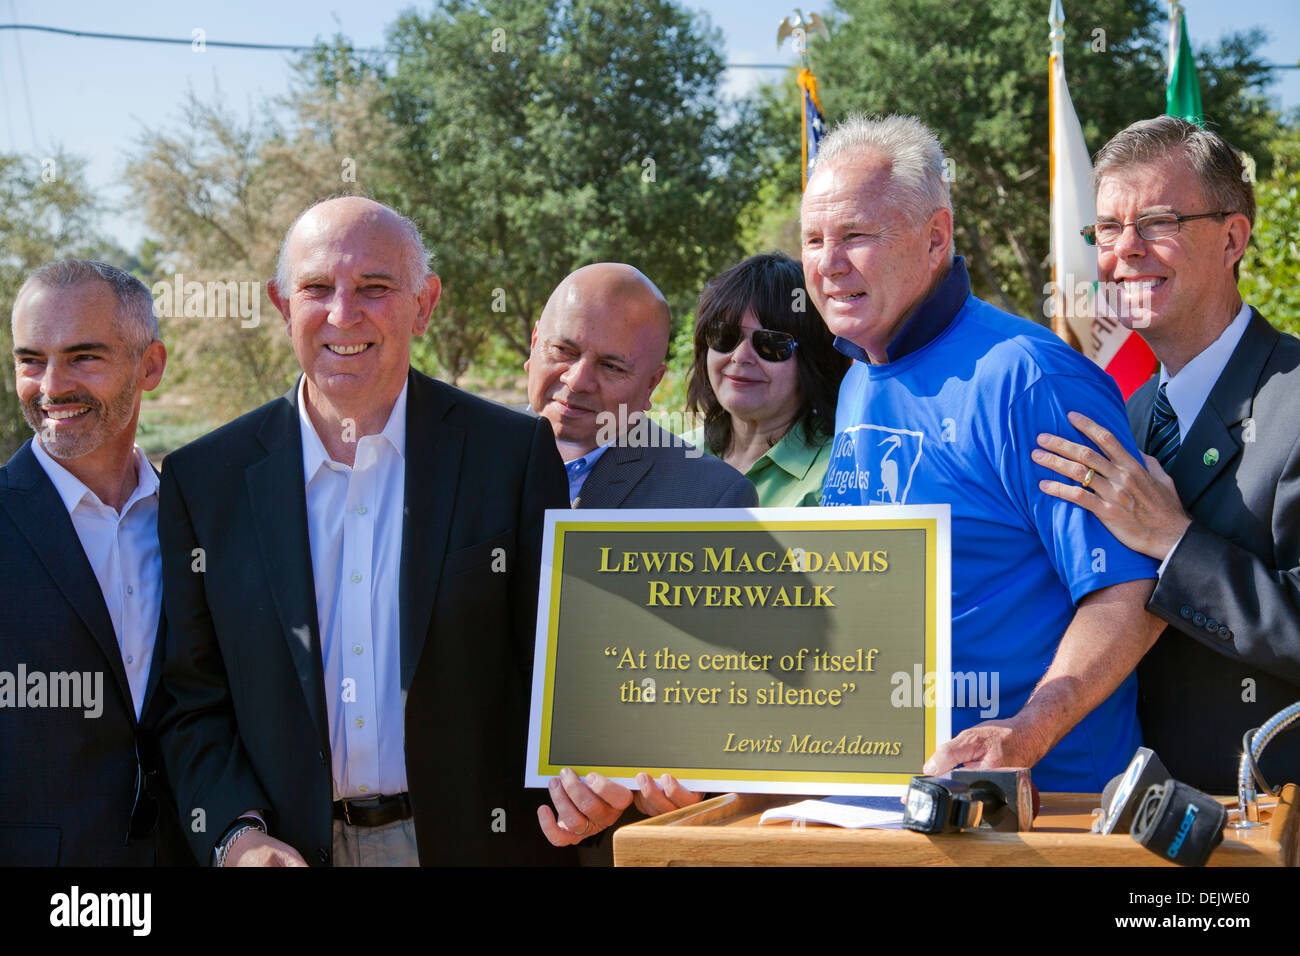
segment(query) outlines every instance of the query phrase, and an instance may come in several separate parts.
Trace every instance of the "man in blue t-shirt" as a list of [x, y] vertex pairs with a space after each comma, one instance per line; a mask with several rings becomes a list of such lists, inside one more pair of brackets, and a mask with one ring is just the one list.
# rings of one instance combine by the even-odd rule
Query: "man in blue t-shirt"
[[842, 352], [855, 360], [841, 387], [833, 451], [822, 497], [827, 505], [948, 503], [952, 519], [952, 671], [997, 676], [997, 716], [974, 706], [952, 708], [954, 738], [937, 749], [924, 772], [942, 773], [959, 764], [976, 767], [1033, 766], [1035, 782], [1046, 791], [1099, 792], [1140, 744], [1133, 668], [1158, 635], [1161, 623], [1143, 610], [1157, 572], [1155, 562], [1122, 546], [1091, 514], [1041, 492], [1037, 482], [1051, 474], [1028, 458], [1040, 433], [1077, 435], [1066, 416], [1072, 408], [1084, 408], [1134, 450], [1120, 393], [1106, 374], [1044, 329], [972, 297], [964, 260], [953, 255], [953, 224], [941, 146], [931, 132], [913, 117], [851, 119], [826, 138], [802, 202], [802, 254], [808, 289]]

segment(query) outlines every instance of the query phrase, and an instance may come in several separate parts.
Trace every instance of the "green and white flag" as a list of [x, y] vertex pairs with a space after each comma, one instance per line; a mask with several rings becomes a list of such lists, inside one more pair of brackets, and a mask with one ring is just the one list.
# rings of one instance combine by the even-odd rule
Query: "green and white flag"
[[1204, 119], [1197, 71], [1187, 34], [1184, 12], [1181, 3], [1173, 2], [1170, 11], [1169, 68], [1166, 93], [1167, 103], [1166, 113], [1203, 127]]

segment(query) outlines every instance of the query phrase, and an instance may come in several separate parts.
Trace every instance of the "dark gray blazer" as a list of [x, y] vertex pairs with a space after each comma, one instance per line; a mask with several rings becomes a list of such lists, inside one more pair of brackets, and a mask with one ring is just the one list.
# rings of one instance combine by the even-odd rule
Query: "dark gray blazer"
[[629, 443], [612, 445], [598, 460], [583, 485], [574, 507], [586, 509], [605, 508], [705, 508], [758, 507], [758, 495], [752, 483], [731, 466], [683, 442], [678, 436], [647, 422], [645, 447], [636, 447]]
[[[1139, 665], [1139, 715], [1146, 744], [1156, 751], [1176, 779], [1215, 794], [1234, 793], [1243, 732], [1259, 726], [1281, 708], [1300, 699], [1300, 339], [1279, 333], [1252, 310], [1252, 319], [1169, 470], [1193, 522], [1172, 555], [1146, 607], [1170, 625]], [[1300, 731], [1285, 731], [1268, 746], [1261, 767], [1270, 784], [1300, 780]], [[1128, 402], [1130, 422], [1139, 446], [1145, 449], [1158, 382], [1153, 377]]]
[[[0, 708], [0, 865], [140, 866], [193, 864], [161, 768], [153, 729], [163, 705], [159, 685], [166, 628], [160, 626], [149, 674], [142, 720], [138, 722], [116, 635], [99, 585], [62, 500], [27, 442], [0, 471], [0, 670], [16, 676], [21, 664], [28, 672], [97, 673], [101, 680], [98, 716], [87, 716], [85, 707]], [[149, 836], [126, 842], [136, 793], [137, 752], [154, 775], [149, 782], [162, 805], [158, 824]]]

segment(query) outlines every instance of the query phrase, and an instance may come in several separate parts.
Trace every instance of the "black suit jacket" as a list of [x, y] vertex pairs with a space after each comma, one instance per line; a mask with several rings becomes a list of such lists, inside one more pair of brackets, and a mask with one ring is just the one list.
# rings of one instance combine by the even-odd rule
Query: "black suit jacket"
[[[522, 788], [544, 509], [567, 506], [567, 480], [549, 426], [411, 371], [409, 378], [401, 571], [391, 590], [401, 607], [401, 678], [405, 702], [405, 766], [422, 864], [567, 862], [571, 855], [548, 846], [537, 825], [535, 809], [544, 796]], [[271, 834], [295, 847], [312, 866], [331, 862], [331, 753], [307, 521], [301, 438], [295, 390], [173, 453], [164, 461], [159, 520], [169, 634], [164, 683], [176, 701], [163, 720], [163, 750], [183, 813], [203, 807], [210, 827], [190, 840], [204, 863], [223, 830], [244, 810], [265, 809]]]
[[644, 446], [626, 442], [610, 446], [596, 462], [582, 487], [575, 508], [695, 508], [758, 507], [758, 496], [752, 482], [726, 463], [684, 443], [679, 437], [647, 421], [640, 433], [647, 438]]
[[[1139, 665], [1139, 715], [1146, 743], [1157, 752], [1175, 778], [1214, 794], [1234, 793], [1243, 733], [1300, 698], [1300, 340], [1278, 333], [1253, 309], [1251, 321], [1169, 470], [1193, 523], [1173, 552], [1147, 606], [1170, 625]], [[1300, 780], [1300, 731], [1283, 732], [1267, 747], [1261, 767], [1270, 784]], [[1155, 377], [1129, 399], [1128, 412], [1139, 446], [1145, 449], [1158, 382]]]
[[99, 674], [99, 717], [86, 717], [86, 708], [48, 707], [37, 709], [0, 706], [0, 865], [177, 865], [193, 863], [164, 780], [155, 779], [154, 796], [162, 800], [158, 825], [147, 838], [125, 842], [136, 793], [137, 749], [149, 770], [162, 770], [152, 732], [163, 703], [158, 687], [166, 629], [159, 626], [141, 720], [137, 719], [115, 632], [97, 580], [61, 498], [27, 442], [0, 471], [0, 670], [17, 677], [19, 664], [28, 672]]

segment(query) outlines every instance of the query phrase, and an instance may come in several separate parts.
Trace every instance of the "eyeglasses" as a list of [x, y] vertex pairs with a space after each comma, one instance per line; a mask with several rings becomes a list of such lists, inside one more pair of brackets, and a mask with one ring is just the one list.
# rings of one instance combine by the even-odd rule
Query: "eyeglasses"
[[[769, 362], [783, 362], [791, 358], [798, 343], [792, 334], [770, 329], [760, 328], [752, 331], [749, 336], [756, 354], [762, 359]], [[722, 353], [729, 353], [739, 346], [746, 335], [737, 323], [715, 323], [708, 326], [705, 333], [705, 341], [709, 348]]]
[[1087, 244], [1100, 247], [1108, 247], [1113, 245], [1119, 240], [1127, 226], [1134, 225], [1142, 239], [1150, 241], [1172, 237], [1179, 233], [1183, 222], [1207, 218], [1229, 216], [1231, 212], [1222, 211], [1184, 216], [1172, 214], [1159, 214], [1142, 217], [1132, 222], [1124, 223], [1110, 221], [1097, 223], [1083, 227], [1080, 232]]

